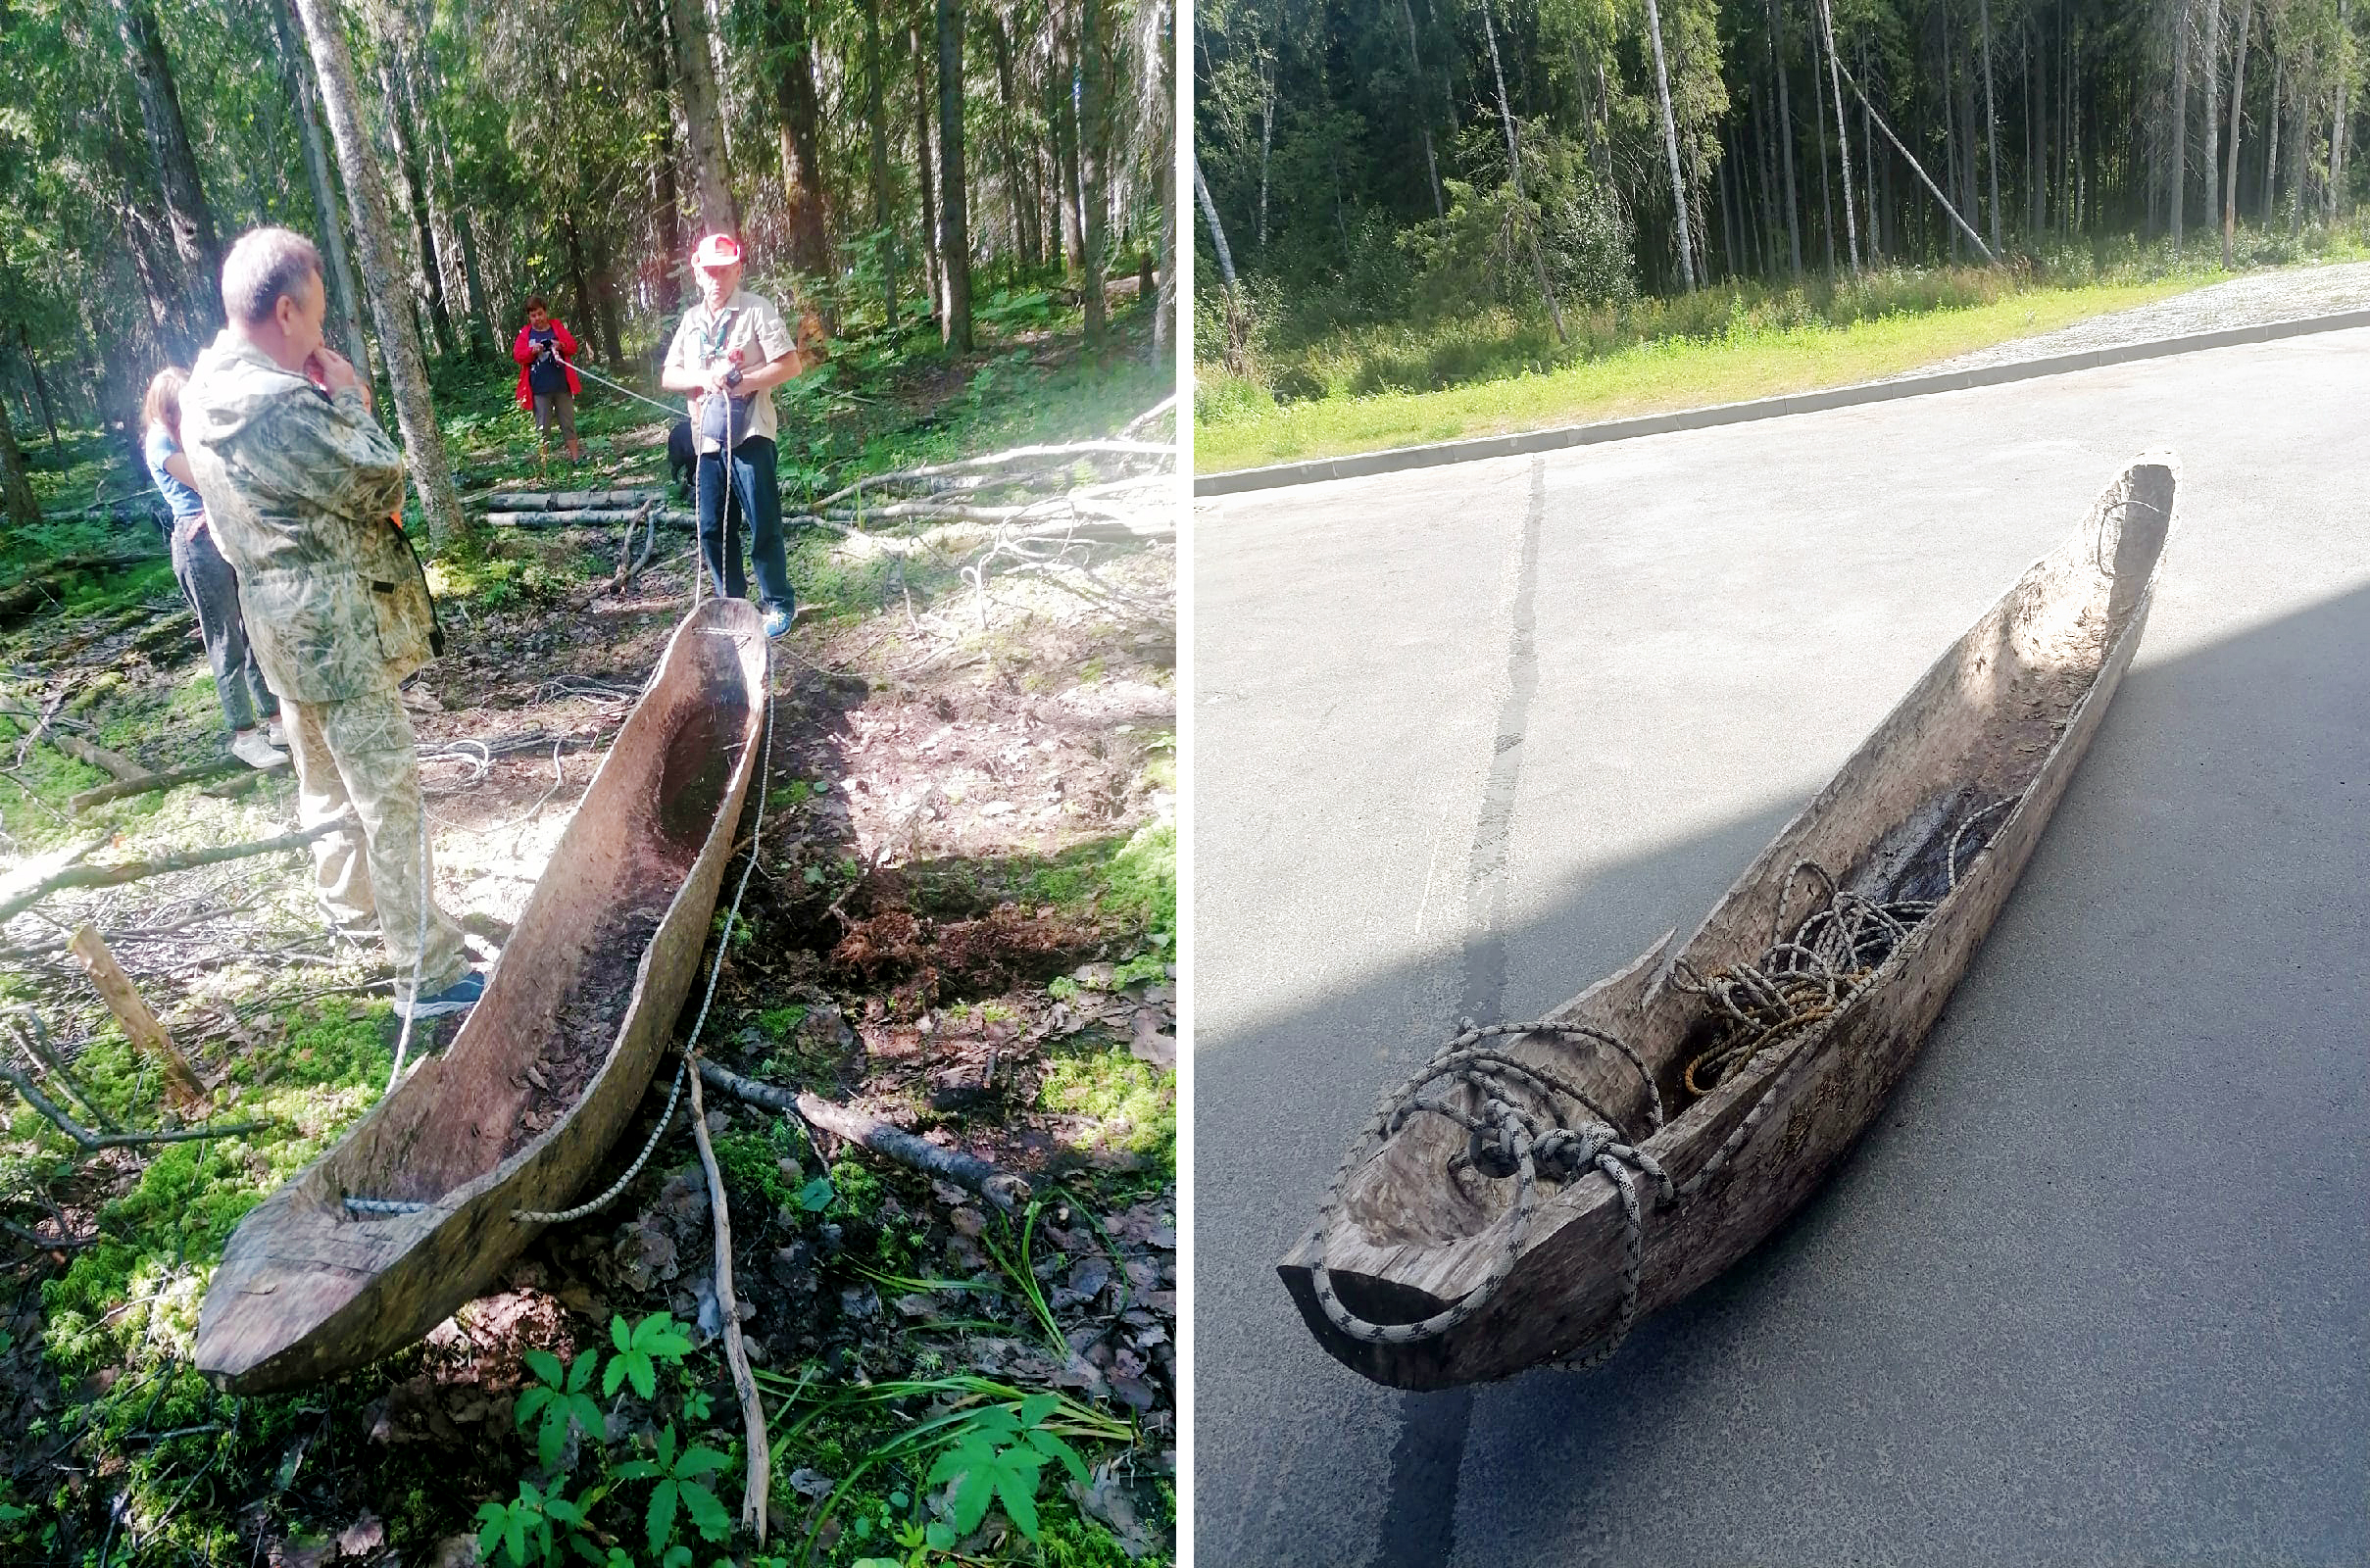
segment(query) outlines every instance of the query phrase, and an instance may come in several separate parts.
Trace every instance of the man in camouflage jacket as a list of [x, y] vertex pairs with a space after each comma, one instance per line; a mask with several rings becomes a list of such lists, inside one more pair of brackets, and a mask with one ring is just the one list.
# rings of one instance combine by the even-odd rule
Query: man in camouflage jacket
[[199, 358], [183, 395], [183, 440], [222, 553], [237, 570], [242, 610], [255, 654], [281, 711], [299, 781], [301, 820], [308, 826], [351, 809], [360, 826], [314, 841], [317, 888], [333, 922], [352, 933], [376, 925], [397, 974], [398, 1002], [416, 1017], [467, 1010], [482, 984], [469, 970], [458, 927], [436, 905], [413, 734], [397, 684], [430, 659], [433, 612], [416, 556], [390, 517], [404, 495], [403, 457], [371, 416], [370, 387], [321, 338], [325, 300], [319, 256], [309, 240], [282, 228], [245, 234], [224, 261], [222, 290], [229, 324]]

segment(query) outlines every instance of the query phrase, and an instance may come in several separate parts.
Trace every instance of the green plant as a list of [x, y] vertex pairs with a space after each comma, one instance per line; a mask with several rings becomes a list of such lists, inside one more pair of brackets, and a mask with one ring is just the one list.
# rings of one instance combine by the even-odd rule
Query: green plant
[[1073, 1447], [1043, 1425], [1060, 1402], [1058, 1395], [1043, 1394], [1022, 1400], [1017, 1404], [982, 1407], [928, 1471], [927, 1485], [948, 1485], [954, 1529], [960, 1535], [976, 1530], [992, 1501], [1001, 1501], [1008, 1516], [1032, 1543], [1039, 1537], [1035, 1498], [1045, 1462], [1058, 1459], [1082, 1489], [1090, 1484], [1085, 1465]]
[[657, 1480], [645, 1519], [652, 1552], [664, 1552], [673, 1534], [678, 1505], [707, 1541], [720, 1541], [729, 1531], [730, 1517], [713, 1491], [696, 1478], [723, 1467], [728, 1462], [725, 1453], [697, 1446], [687, 1446], [677, 1455], [675, 1430], [670, 1422], [657, 1438], [654, 1458], [631, 1460], [618, 1466], [616, 1473], [624, 1480]]
[[670, 1314], [661, 1313], [645, 1318], [629, 1330], [622, 1315], [613, 1316], [612, 1339], [618, 1353], [611, 1357], [603, 1378], [603, 1397], [614, 1397], [620, 1383], [629, 1380], [636, 1393], [645, 1399], [653, 1398], [656, 1389], [656, 1360], [678, 1365], [693, 1348], [692, 1343], [674, 1324]]
[[540, 1382], [523, 1392], [517, 1402], [516, 1421], [522, 1429], [540, 1412], [543, 1418], [537, 1437], [538, 1458], [546, 1471], [557, 1469], [571, 1418], [599, 1442], [608, 1441], [603, 1413], [587, 1392], [600, 1357], [595, 1349], [587, 1348], [565, 1370], [557, 1357], [542, 1349], [528, 1349], [523, 1357]]
[[555, 1537], [555, 1527], [565, 1533], [565, 1545], [590, 1561], [605, 1567], [617, 1557], [614, 1548], [606, 1557], [583, 1533], [589, 1508], [606, 1491], [598, 1486], [571, 1502], [556, 1488], [548, 1496], [530, 1482], [521, 1482], [518, 1496], [507, 1505], [489, 1500], [477, 1509], [479, 1556], [491, 1561], [497, 1544], [514, 1568], [549, 1563], [562, 1554], [563, 1541]]

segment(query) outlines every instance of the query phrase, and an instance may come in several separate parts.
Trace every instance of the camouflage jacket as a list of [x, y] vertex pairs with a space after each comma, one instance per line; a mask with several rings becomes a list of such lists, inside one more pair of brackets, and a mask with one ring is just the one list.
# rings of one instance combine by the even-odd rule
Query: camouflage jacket
[[386, 690], [428, 661], [433, 612], [412, 549], [390, 518], [405, 493], [402, 455], [351, 387], [331, 397], [224, 331], [198, 359], [182, 397], [182, 438], [222, 554], [238, 572], [245, 629], [272, 690], [284, 699], [318, 704]]

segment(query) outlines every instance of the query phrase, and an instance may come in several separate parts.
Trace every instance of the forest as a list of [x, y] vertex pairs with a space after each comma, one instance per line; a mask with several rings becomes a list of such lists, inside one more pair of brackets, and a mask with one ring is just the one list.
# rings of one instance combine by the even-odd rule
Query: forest
[[[1176, 1553], [1176, 11], [1164, 0], [915, 0], [901, 10], [804, 0], [0, 0], [0, 1561], [76, 1563], [764, 1565], [1164, 1562]], [[403, 1024], [382, 944], [324, 927], [294, 777], [224, 754], [230, 709], [167, 556], [162, 502], [142, 456], [144, 389], [223, 328], [218, 271], [237, 235], [275, 222], [315, 238], [323, 257], [330, 343], [369, 374], [411, 479], [403, 509], [445, 646], [401, 691], [425, 801], [436, 892], [496, 996], [533, 897], [707, 593], [669, 438], [684, 406], [658, 378], [703, 234], [739, 235], [749, 288], [779, 303], [809, 368], [773, 391], [795, 620], [769, 650], [745, 811], [711, 830], [724, 869], [713, 911], [687, 926], [699, 990], [656, 1038], [665, 1059], [580, 1185], [477, 1295], [403, 1349], [288, 1391], [233, 1392], [201, 1372], [200, 1318], [240, 1226], [442, 1061], [507, 1046], [452, 1017]], [[636, 929], [609, 922], [580, 937], [579, 996], [507, 1081], [524, 1087], [643, 995]], [[513, 347], [535, 296], [576, 336], [578, 455], [537, 435]], [[573, 1136], [565, 1099], [522, 1119], [528, 1136]]]
[[[1729, 312], [1791, 296], [1797, 313], [1831, 319], [1991, 297], [2007, 279], [2090, 280], [2123, 268], [2229, 267], [2287, 259], [2348, 226], [2357, 207], [2362, 19], [2346, 0], [1483, 0], [1452, 7], [1426, 0], [1349, 8], [1319, 0], [1221, 0], [1195, 10], [1198, 356], [1262, 381], [1277, 398], [1318, 394], [1293, 378], [1290, 352], [1349, 323], [1521, 317], [1547, 359], [1592, 334], [1587, 318], [1710, 293], [1707, 308], [1661, 316], [1677, 331], [1718, 331]], [[1461, 368], [1449, 355], [1417, 386], [1456, 379]]]

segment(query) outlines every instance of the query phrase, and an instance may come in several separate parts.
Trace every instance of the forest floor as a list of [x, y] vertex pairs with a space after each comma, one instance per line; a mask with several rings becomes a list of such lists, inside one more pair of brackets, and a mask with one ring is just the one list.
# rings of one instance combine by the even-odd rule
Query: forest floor
[[[684, 1116], [613, 1208], [543, 1232], [488, 1294], [410, 1348], [340, 1380], [288, 1395], [226, 1396], [190, 1369], [192, 1335], [211, 1270], [236, 1223], [381, 1097], [397, 1038], [380, 953], [324, 935], [300, 851], [47, 897], [0, 928], [0, 1006], [46, 1031], [64, 1072], [32, 1064], [0, 1019], [0, 1054], [88, 1114], [139, 1129], [171, 1124], [153, 1062], [129, 1045], [64, 944], [91, 922], [206, 1082], [211, 1121], [268, 1124], [189, 1142], [84, 1152], [19, 1099], [0, 1142], [0, 1559], [84, 1563], [414, 1564], [577, 1559], [607, 1564], [1018, 1562], [1113, 1565], [1173, 1555], [1176, 1421], [1174, 536], [1068, 547], [1024, 569], [995, 569], [985, 536], [941, 528], [904, 554], [815, 528], [798, 536], [791, 565], [806, 612], [777, 649], [762, 846], [724, 953], [701, 1050], [726, 1068], [842, 1102], [1025, 1177], [1035, 1198], [1016, 1212], [714, 1091], [706, 1101], [732, 1219], [734, 1278], [772, 1445], [766, 1546], [724, 1527], [743, 1501], [743, 1422], [722, 1354], [707, 1188]], [[664, 533], [656, 562], [617, 593], [615, 529], [482, 532], [431, 552], [449, 652], [407, 687], [435, 832], [437, 893], [482, 957], [496, 954], [693, 591], [689, 535]], [[69, 518], [9, 542], [0, 580], [44, 573], [45, 603], [0, 630], [0, 900], [77, 852], [102, 864], [271, 837], [294, 822], [293, 784], [251, 772], [74, 810], [69, 798], [109, 778], [53, 744], [62, 735], [162, 769], [221, 755], [214, 685], [162, 559], [57, 572], [58, 561], [155, 551], [148, 526]], [[855, 346], [828, 379], [782, 396], [785, 497], [920, 460], [1112, 434], [1172, 390], [1141, 309], [1122, 312], [1106, 355], [1082, 353], [1074, 318], [1041, 296], [992, 300], [982, 352], [952, 368], [917, 339]], [[464, 485], [537, 488], [541, 466], [506, 367], [451, 368], [438, 402]], [[587, 388], [583, 466], [552, 466], [555, 489], [663, 485], [667, 422], [656, 411]], [[33, 454], [48, 506], [134, 488], [89, 432]], [[608, 1186], [658, 1124], [666, 1068], [592, 1182]]]
[[[2300, 263], [2285, 235], [2248, 234], [2236, 275], [2197, 246], [2184, 263], [2154, 256], [2105, 267], [1983, 270], [1956, 269], [1884, 272], [1855, 285], [1781, 291], [1722, 283], [1682, 298], [1565, 315], [1570, 343], [1557, 343], [1546, 320], [1503, 312], [1336, 329], [1260, 354], [1249, 378], [1210, 363], [1197, 366], [1196, 470], [1207, 472], [1724, 404], [2133, 340], [2113, 324], [2128, 317], [2142, 335], [2160, 336], [2357, 307], [2362, 298], [2363, 236], [2345, 231], [2317, 236], [2318, 259]], [[1204, 350], [1225, 339], [1205, 316]]]

